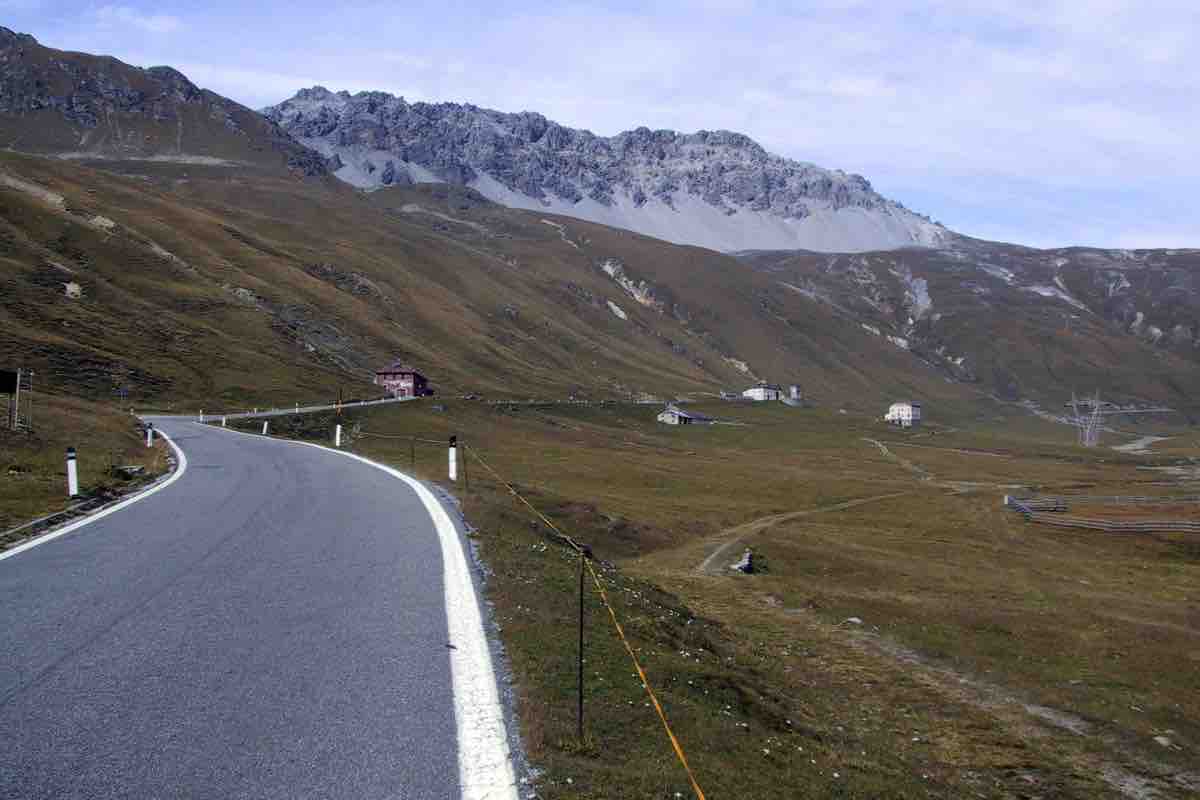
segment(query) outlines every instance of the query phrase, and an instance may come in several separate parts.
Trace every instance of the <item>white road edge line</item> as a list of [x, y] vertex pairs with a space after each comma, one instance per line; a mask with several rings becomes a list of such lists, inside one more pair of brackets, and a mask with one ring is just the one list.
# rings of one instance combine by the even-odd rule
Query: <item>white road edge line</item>
[[477, 596], [457, 529], [444, 508], [430, 490], [418, 481], [390, 467], [355, 454], [309, 442], [272, 438], [214, 426], [213, 430], [239, 434], [257, 439], [313, 447], [356, 460], [380, 470], [405, 483], [416, 493], [432, 519], [440, 541], [444, 568], [444, 597], [450, 642], [455, 649], [449, 650], [457, 732], [459, 772], [463, 800], [518, 800], [516, 781], [496, 678]]
[[181, 478], [186, 471], [188, 463], [185, 454], [164, 432], [157, 432], [166, 440], [174, 452], [177, 460], [177, 466], [173, 474], [164, 481], [127, 499], [94, 514], [4, 551], [0, 553], [0, 561], [11, 557], [75, 531], [149, 497], [168, 487]]

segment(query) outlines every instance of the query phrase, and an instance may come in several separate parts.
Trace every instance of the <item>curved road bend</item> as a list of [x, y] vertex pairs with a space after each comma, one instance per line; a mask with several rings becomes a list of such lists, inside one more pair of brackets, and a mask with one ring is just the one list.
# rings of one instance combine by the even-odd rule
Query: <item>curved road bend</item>
[[210, 429], [176, 418], [156, 421], [187, 455], [188, 469], [172, 486], [73, 532], [0, 561], [0, 797], [25, 798], [459, 798], [462, 794], [440, 544], [430, 515], [412, 488], [377, 468], [320, 449]]

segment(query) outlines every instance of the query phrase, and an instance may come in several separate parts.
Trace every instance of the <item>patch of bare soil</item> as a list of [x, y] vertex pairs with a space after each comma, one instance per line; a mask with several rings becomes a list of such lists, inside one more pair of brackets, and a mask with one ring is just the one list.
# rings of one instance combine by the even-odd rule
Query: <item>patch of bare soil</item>
[[746, 538], [773, 526], [806, 516], [848, 509], [871, 503], [907, 495], [910, 492], [899, 492], [858, 499], [823, 507], [766, 516], [723, 531], [714, 538], [721, 543], [695, 568], [697, 572], [705, 574], [722, 574], [726, 572], [718, 566], [722, 557]]

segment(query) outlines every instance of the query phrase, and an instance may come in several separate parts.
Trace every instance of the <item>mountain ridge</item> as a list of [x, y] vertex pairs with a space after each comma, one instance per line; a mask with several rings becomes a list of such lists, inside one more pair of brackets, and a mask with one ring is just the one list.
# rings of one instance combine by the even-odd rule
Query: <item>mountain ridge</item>
[[9, 149], [76, 159], [143, 159], [288, 169], [310, 177], [326, 174], [325, 161], [260, 114], [214, 92], [199, 88], [180, 72], [170, 66], [134, 67], [113, 57], [58, 50], [41, 45], [33, 36], [0, 27], [0, 128], [0, 145]]
[[561, 125], [536, 112], [505, 113], [468, 104], [411, 102], [384, 92], [335, 92], [317, 85], [261, 112], [298, 140], [327, 157], [334, 175], [363, 189], [437, 181], [467, 186], [508, 207], [557, 213], [630, 230], [677, 244], [697, 245], [723, 251], [801, 248], [840, 252], [943, 245], [955, 236], [944, 227], [878, 194], [864, 177], [774, 155], [745, 134], [724, 130], [684, 133], [640, 127], [608, 137]]
[[[390, 151], [392, 185], [369, 193], [331, 177], [326, 158], [293, 139], [285, 127], [202, 89], [171, 68], [135, 69], [114, 59], [48, 50], [31, 38], [0, 31], [0, 88], [16, 87], [0, 100], [0, 146], [36, 131], [42, 158], [0, 152], [0, 315], [11, 321], [0, 354], [36, 366], [40, 374], [70, 376], [85, 363], [90, 392], [108, 392], [108, 383], [136, 373], [146, 394], [264, 400], [263, 385], [299, 387], [368, 378], [373, 367], [398, 354], [435, 366], [441, 386], [469, 392], [610, 396], [711, 394], [756, 379], [800, 383], [814, 401], [869, 413], [891, 396], [915, 397], [963, 413], [981, 399], [1059, 404], [1073, 392], [1097, 389], [1116, 402], [1170, 404], [1200, 419], [1194, 400], [1200, 360], [1200, 253], [1192, 251], [1041, 250], [975, 240], [946, 231], [941, 246], [837, 253], [756, 250], [736, 257], [574, 217], [527, 195], [533, 211], [489, 202], [473, 163], [508, 164], [505, 180], [543, 192], [557, 162], [589, 143], [605, 158], [616, 144], [633, 155], [626, 164], [583, 159], [556, 198], [565, 205], [583, 175], [594, 181], [580, 202], [619, 196], [626, 180], [668, 181], [643, 204], [677, 217], [696, 204], [724, 219], [788, 209], [788, 193], [753, 194], [755, 170], [772, 157], [741, 134], [634, 131], [618, 140], [565, 129], [536, 114], [506, 115], [469, 106], [412, 104], [382, 94], [338, 95], [342, 103], [375, 104], [374, 121], [355, 112], [349, 122], [323, 107], [333, 93], [313, 90], [303, 124], [353, 150], [393, 145], [387, 114], [402, 113], [419, 132], [402, 165]], [[883, 202], [864, 179], [801, 165], [832, 213], [867, 213]], [[671, 158], [712, 147], [749, 168], [697, 172], [671, 189]], [[726, 214], [702, 197], [711, 177], [715, 203], [738, 199], [763, 207]], [[156, 345], [144, 361], [125, 354], [141, 336]], [[531, 137], [543, 144], [514, 159], [506, 148]], [[461, 158], [491, 141], [490, 162]], [[467, 136], [492, 118], [491, 138]], [[208, 357], [212, 351], [231, 354], [219, 369]]]

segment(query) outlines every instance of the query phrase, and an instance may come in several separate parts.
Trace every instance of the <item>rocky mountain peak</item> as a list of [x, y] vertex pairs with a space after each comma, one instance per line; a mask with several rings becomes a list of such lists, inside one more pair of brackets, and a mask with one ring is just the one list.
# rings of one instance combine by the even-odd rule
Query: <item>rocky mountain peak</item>
[[107, 159], [147, 158], [189, 160], [201, 159], [211, 164], [282, 166], [312, 175], [325, 173], [324, 159], [300, 145], [270, 121], [231, 100], [201, 89], [180, 72], [166, 65], [141, 69], [111, 57], [56, 50], [42, 46], [31, 36], [0, 27], [0, 136], [9, 148], [34, 152]]
[[8, 48], [17, 45], [27, 45], [34, 46], [39, 44], [36, 38], [28, 34], [16, 32], [0, 25], [0, 48]]
[[773, 155], [747, 135], [726, 130], [685, 133], [639, 127], [608, 137], [564, 126], [536, 112], [507, 113], [459, 103], [412, 103], [384, 92], [336, 92], [317, 86], [299, 91], [294, 97], [262, 112], [304, 144], [328, 157], [339, 178], [365, 188], [424, 182], [445, 182], [468, 186], [505, 205], [574, 216], [685, 244], [696, 244], [722, 250], [797, 248], [846, 251], [939, 245], [951, 235], [946, 230], [875, 192], [866, 178]]

